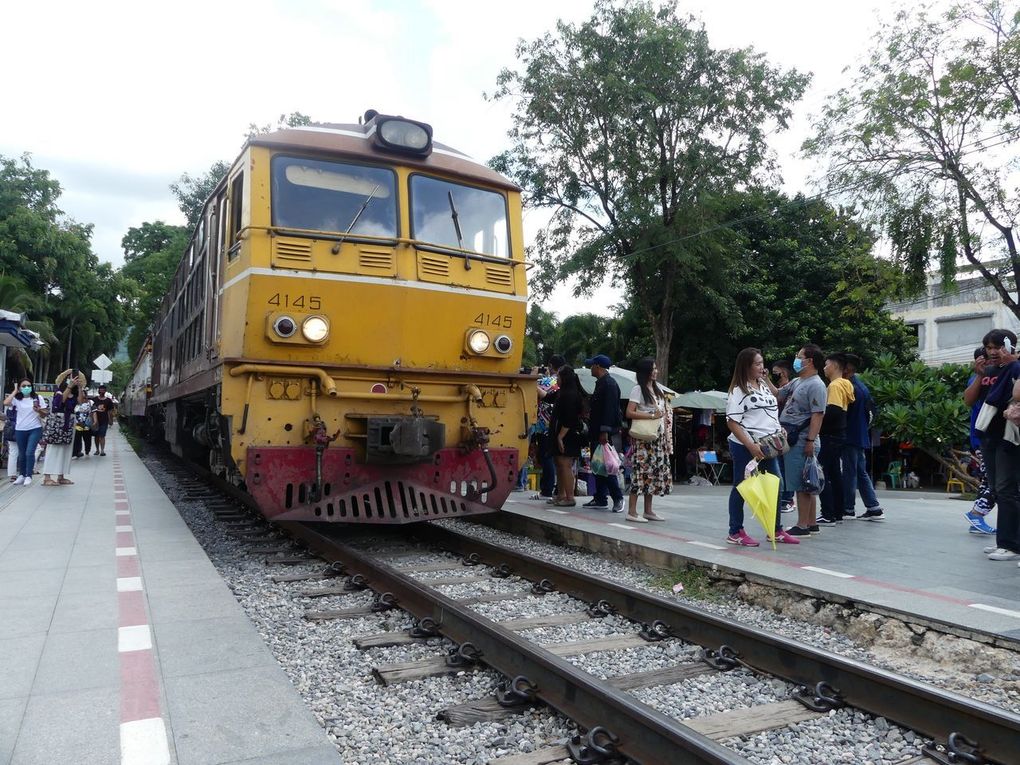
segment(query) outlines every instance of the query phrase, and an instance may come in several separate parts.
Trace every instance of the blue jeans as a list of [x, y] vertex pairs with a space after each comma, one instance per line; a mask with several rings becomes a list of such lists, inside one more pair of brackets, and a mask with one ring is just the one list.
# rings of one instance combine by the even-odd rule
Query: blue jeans
[[859, 490], [866, 509], [878, 508], [880, 504], [877, 498], [872, 480], [867, 470], [867, 463], [865, 451], [862, 447], [849, 444], [844, 444], [842, 456], [842, 465], [844, 488], [844, 507], [847, 514], [854, 512], [857, 491]]
[[[737, 485], [744, 480], [744, 471], [749, 462], [753, 459], [751, 454], [743, 444], [728, 439], [727, 445], [730, 449], [732, 459], [733, 485], [729, 498], [729, 534], [733, 535], [739, 532], [744, 523], [744, 500], [737, 490]], [[776, 530], [781, 530], [781, 510], [780, 506], [782, 491], [782, 478], [779, 468], [778, 457], [759, 462], [759, 468], [780, 477], [780, 497], [777, 501], [776, 516]]]
[[18, 458], [18, 476], [31, 477], [34, 470], [36, 449], [41, 438], [43, 429], [41, 427], [28, 430], [15, 430], [15, 436], [19, 451]]

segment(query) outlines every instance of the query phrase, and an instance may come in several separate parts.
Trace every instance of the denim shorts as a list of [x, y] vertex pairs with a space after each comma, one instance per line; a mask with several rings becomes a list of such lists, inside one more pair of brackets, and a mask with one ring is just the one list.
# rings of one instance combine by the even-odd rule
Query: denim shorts
[[[785, 488], [789, 491], [800, 492], [804, 491], [802, 479], [802, 475], [805, 462], [804, 448], [807, 442], [807, 437], [804, 433], [784, 457], [784, 472]], [[820, 451], [817, 438], [815, 444], [815, 456], [817, 457]]]

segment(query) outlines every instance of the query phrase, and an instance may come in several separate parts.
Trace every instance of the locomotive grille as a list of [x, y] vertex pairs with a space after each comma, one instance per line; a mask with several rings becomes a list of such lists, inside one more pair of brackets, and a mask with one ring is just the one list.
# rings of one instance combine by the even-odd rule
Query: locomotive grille
[[513, 273], [511, 268], [497, 265], [486, 264], [485, 269], [486, 283], [506, 291], [512, 291], [513, 287]]
[[[315, 517], [331, 520], [365, 521], [418, 520], [468, 513], [469, 508], [465, 502], [449, 495], [406, 485], [401, 481], [388, 481], [360, 492], [346, 493], [342, 496], [331, 496], [332, 485], [325, 484], [323, 497], [314, 507]], [[288, 509], [299, 503], [308, 502], [308, 484], [288, 484], [286, 489], [287, 505]]]
[[394, 264], [393, 254], [388, 251], [381, 251], [359, 250], [359, 267], [363, 269], [379, 271], [392, 272]]
[[278, 260], [296, 262], [310, 262], [312, 255], [312, 247], [310, 242], [298, 242], [278, 239], [275, 243], [275, 255]]
[[449, 262], [447, 258], [443, 257], [435, 257], [423, 254], [419, 254], [419, 273], [422, 278], [445, 279], [449, 279]]

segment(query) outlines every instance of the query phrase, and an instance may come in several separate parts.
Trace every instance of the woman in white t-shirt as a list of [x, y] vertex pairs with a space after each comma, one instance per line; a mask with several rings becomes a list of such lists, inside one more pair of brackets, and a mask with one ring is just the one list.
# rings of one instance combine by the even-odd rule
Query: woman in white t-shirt
[[[661, 521], [666, 520], [652, 511], [653, 495], [664, 496], [670, 494], [672, 486], [667, 441], [669, 430], [660, 426], [658, 437], [653, 441], [632, 440], [634, 448], [632, 459], [632, 479], [626, 520], [634, 522]], [[635, 369], [638, 384], [634, 386], [630, 393], [626, 414], [627, 420], [650, 419], [662, 420], [668, 414], [664, 393], [657, 383], [658, 369], [653, 359], [645, 358], [637, 362]], [[643, 495], [643, 517], [637, 514], [637, 495]]]
[[43, 432], [43, 420], [48, 413], [45, 402], [35, 391], [32, 382], [28, 380], [22, 380], [4, 400], [4, 407], [12, 406], [17, 410], [15, 430], [15, 436], [18, 449], [18, 460], [17, 464], [18, 476], [14, 483], [18, 485], [31, 485], [35, 461], [35, 451]]
[[[760, 543], [744, 532], [744, 500], [736, 488], [744, 479], [745, 469], [752, 459], [758, 460], [758, 468], [781, 477], [778, 458], [765, 459], [762, 450], [755, 440], [780, 431], [778, 403], [775, 390], [768, 378], [761, 352], [755, 348], [745, 348], [737, 356], [733, 375], [730, 383], [726, 414], [730, 434], [728, 439], [732, 460], [733, 486], [729, 499], [729, 529], [727, 543], [740, 546], [757, 547]], [[788, 544], [798, 544], [799, 540], [783, 531], [780, 521], [781, 514], [777, 497], [775, 541]]]

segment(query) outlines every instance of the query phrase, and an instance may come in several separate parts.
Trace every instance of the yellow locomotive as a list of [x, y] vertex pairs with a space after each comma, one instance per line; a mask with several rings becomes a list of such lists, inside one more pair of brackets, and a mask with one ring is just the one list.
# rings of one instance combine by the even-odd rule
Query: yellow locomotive
[[432, 139], [432, 128], [424, 123], [369, 111], [360, 124], [295, 127], [251, 138], [209, 200], [153, 327], [150, 395], [145, 407], [147, 422], [182, 456], [207, 463], [213, 472], [246, 490], [269, 518], [357, 523], [400, 523], [494, 511], [504, 502], [526, 453], [529, 417], [536, 404], [533, 378], [519, 374], [527, 303], [519, 189], [501, 175]]

